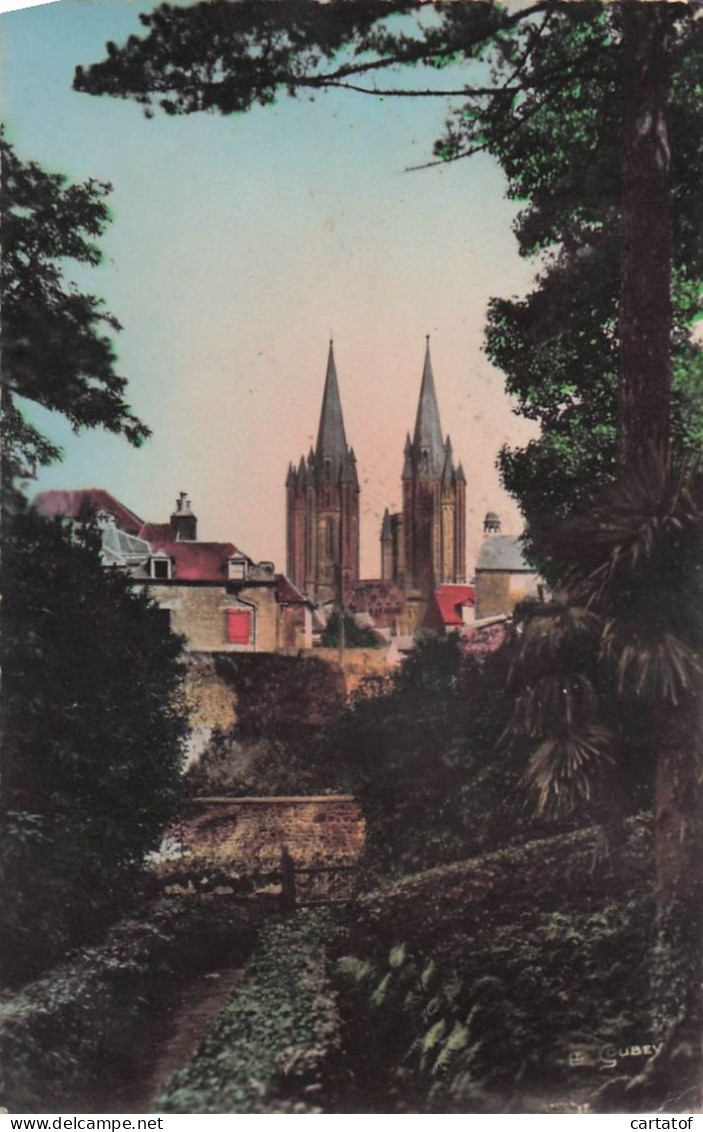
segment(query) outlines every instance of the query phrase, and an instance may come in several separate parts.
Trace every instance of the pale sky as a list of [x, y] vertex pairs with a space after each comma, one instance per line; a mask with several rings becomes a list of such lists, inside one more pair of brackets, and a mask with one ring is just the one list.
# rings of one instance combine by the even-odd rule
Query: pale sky
[[272, 559], [285, 569], [285, 474], [314, 441], [320, 410], [329, 335], [333, 334], [347, 436], [356, 451], [362, 488], [362, 575], [379, 576], [379, 524], [385, 506], [399, 508], [404, 435], [413, 428], [427, 332], [431, 347], [442, 425], [467, 473], [468, 571], [472, 575], [485, 511], [498, 510], [508, 533], [520, 532], [518, 508], [501, 489], [494, 463], [502, 442], [525, 443], [534, 431], [511, 412], [501, 376], [481, 353], [487, 299], [528, 290], [535, 268], [519, 258], [510, 227], [518, 206], [505, 200], [502, 173], [487, 156], [409, 174], [404, 169], [428, 159], [445, 114], [444, 100], [380, 100], [347, 92], [290, 100], [243, 115], [145, 119], [137, 104], [71, 92], [73, 68], [104, 58], [104, 42], [139, 32], [138, 13], [156, 6], [142, 0], [61, 0], [1, 17], [4, 118], [18, 155], [79, 181], [91, 177], [112, 183], [112, 222], [103, 238], [105, 264], [80, 276], [81, 285], [100, 295], [125, 328], [117, 339], [120, 372], [129, 379], [128, 401], [154, 434], [140, 451], [98, 430], [75, 436], [47, 414], [34, 418], [66, 449], [64, 461], [41, 472], [34, 489], [102, 486], [147, 520], [166, 521], [179, 491], [188, 491], [199, 519], [199, 538], [232, 541], [254, 559]]

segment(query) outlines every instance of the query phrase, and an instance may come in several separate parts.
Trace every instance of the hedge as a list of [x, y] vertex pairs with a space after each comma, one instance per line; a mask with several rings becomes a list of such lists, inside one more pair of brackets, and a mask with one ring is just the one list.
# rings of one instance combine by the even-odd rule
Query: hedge
[[68, 961], [16, 993], [0, 996], [0, 1103], [12, 1113], [75, 1111], [89, 1088], [132, 1063], [139, 1046], [138, 1041], [146, 1017], [170, 992], [174, 978], [188, 978], [227, 956], [230, 962], [240, 954], [243, 963], [254, 943], [257, 932], [243, 919], [233, 922], [232, 911], [213, 900], [163, 900], [138, 919], [125, 920], [114, 927], [100, 945], [79, 950]]
[[335, 931], [331, 917], [310, 911], [291, 916], [271, 918], [265, 925], [243, 981], [236, 988], [196, 1058], [174, 1077], [169, 1087], [155, 1103], [155, 1111], [169, 1113], [233, 1113], [240, 1114], [293, 1113], [307, 1114], [324, 1112], [326, 1090], [333, 1085], [342, 1046], [336, 997], [329, 982], [324, 947]]

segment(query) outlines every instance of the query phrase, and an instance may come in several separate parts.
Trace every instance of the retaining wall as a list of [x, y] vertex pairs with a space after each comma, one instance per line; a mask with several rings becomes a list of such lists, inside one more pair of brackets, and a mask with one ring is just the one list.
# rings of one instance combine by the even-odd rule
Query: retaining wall
[[318, 865], [354, 865], [361, 853], [365, 835], [365, 822], [358, 803], [348, 794], [311, 796], [224, 798], [205, 798], [193, 800], [183, 822], [172, 833], [173, 840], [181, 846], [184, 861], [198, 862], [235, 871], [251, 871], [279, 867], [282, 846], [286, 846], [296, 865], [303, 867]]

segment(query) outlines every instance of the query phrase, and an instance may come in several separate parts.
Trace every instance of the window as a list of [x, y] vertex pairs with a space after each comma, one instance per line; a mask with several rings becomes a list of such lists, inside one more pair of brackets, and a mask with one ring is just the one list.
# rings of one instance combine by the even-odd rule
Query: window
[[243, 557], [239, 558], [230, 558], [228, 564], [228, 576], [230, 580], [246, 580], [247, 576], [247, 560]]
[[250, 644], [252, 639], [251, 630], [251, 622], [252, 616], [250, 611], [239, 609], [231, 609], [227, 611], [227, 641], [232, 644], [246, 645]]
[[171, 609], [160, 607], [158, 611], [160, 620], [164, 629], [167, 631], [171, 631]]
[[160, 580], [170, 579], [171, 575], [171, 560], [167, 557], [152, 557], [151, 562], [151, 577]]

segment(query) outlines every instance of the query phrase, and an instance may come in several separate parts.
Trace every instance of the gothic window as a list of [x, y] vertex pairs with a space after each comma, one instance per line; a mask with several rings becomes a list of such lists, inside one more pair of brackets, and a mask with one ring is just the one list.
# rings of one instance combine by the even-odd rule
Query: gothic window
[[326, 551], [329, 556], [332, 556], [334, 549], [334, 527], [332, 518], [327, 518], [326, 523], [325, 539], [326, 543]]
[[331, 478], [331, 457], [325, 457], [323, 467], [324, 465], [324, 478], [329, 481]]

